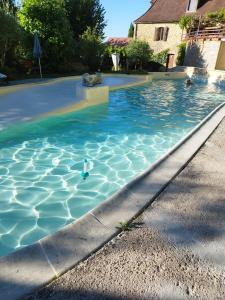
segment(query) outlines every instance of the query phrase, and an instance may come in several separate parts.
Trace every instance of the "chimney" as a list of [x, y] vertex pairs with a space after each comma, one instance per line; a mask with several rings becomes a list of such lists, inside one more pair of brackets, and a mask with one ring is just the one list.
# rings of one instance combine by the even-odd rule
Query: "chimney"
[[189, 0], [187, 10], [187, 12], [196, 12], [198, 7], [199, 0]]

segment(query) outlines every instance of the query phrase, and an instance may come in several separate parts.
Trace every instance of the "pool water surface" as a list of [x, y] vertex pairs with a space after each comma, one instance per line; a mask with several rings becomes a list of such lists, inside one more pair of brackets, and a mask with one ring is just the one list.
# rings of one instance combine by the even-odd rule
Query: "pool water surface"
[[[224, 101], [224, 90], [220, 87], [196, 81], [194, 85], [186, 88], [184, 80], [162, 80], [136, 87], [111, 91], [109, 104], [100, 105], [65, 115], [21, 123], [16, 126], [3, 130], [0, 134], [0, 255], [5, 255], [23, 246], [28, 245], [76, 220], [113, 194], [147, 168], [178, 142], [206, 117], [211, 111]], [[85, 181], [81, 176], [83, 158], [88, 160], [89, 176]]]

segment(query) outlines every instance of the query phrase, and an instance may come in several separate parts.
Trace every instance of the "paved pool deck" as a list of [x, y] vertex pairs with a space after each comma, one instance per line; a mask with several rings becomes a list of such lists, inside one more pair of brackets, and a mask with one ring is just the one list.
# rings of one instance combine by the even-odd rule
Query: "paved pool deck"
[[27, 298], [30, 299], [52, 299], [56, 300], [75, 299], [101, 300], [137, 299], [225, 299], [225, 155], [225, 118], [216, 130], [197, 154], [182, 171], [156, 199], [134, 222], [130, 231], [122, 232], [97, 252], [68, 272], [41, 290]]

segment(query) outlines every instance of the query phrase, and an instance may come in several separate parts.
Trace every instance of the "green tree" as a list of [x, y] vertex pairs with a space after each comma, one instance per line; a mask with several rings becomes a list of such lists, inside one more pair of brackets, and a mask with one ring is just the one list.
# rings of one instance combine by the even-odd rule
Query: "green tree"
[[19, 42], [20, 38], [20, 28], [15, 17], [11, 14], [0, 8], [0, 46], [1, 44], [0, 51], [0, 67], [4, 67], [7, 57], [7, 55], [10, 51], [12, 55], [11, 60], [13, 57], [13, 55], [15, 51], [15, 49]]
[[91, 28], [91, 30], [95, 30], [95, 34], [103, 38], [104, 34], [104, 29], [106, 25], [105, 18], [105, 11], [99, 0], [65, 0], [67, 13], [69, 19], [70, 25], [72, 29], [74, 38], [79, 41], [80, 36], [88, 29], [86, 28]]
[[130, 27], [128, 33], [128, 37], [131, 38], [135, 37], [134, 36], [134, 26], [132, 22], [130, 25]]
[[135, 69], [136, 69], [138, 65], [142, 71], [143, 68], [143, 64], [146, 63], [151, 60], [151, 59], [153, 52], [148, 43], [144, 41], [134, 40], [130, 42], [126, 49], [127, 57], [129, 60], [135, 64]]
[[0, 0], [0, 8], [2, 9], [7, 13], [15, 14], [17, 10], [17, 8], [14, 0]]
[[81, 39], [79, 43], [79, 51], [81, 54], [80, 58], [85, 65], [88, 66], [91, 71], [96, 71], [100, 68], [104, 53], [104, 44], [103, 44], [101, 39], [96, 33], [95, 29], [90, 29], [92, 28], [88, 27], [81, 37]]
[[30, 34], [30, 40], [28, 45], [26, 45], [27, 48], [32, 49], [33, 41], [33, 35], [36, 30], [39, 36], [43, 52], [44, 65], [46, 65], [52, 70], [58, 70], [60, 66], [64, 65], [70, 61], [73, 55], [74, 50], [74, 42], [68, 19], [64, 0], [24, 0], [21, 8], [18, 14], [19, 15], [20, 23], [23, 28], [26, 32]]

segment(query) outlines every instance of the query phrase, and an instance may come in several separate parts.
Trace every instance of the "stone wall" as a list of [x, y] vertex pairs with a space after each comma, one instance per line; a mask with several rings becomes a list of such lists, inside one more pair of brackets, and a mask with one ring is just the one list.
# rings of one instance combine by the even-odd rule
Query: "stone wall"
[[[170, 49], [170, 52], [175, 54], [175, 59], [176, 57], [178, 52], [178, 48], [177, 47], [181, 42], [182, 31], [179, 26], [178, 24], [172, 23], [165, 23], [161, 24], [136, 24], [135, 27], [135, 37], [141, 40], [143, 40], [147, 41], [152, 49], [157, 53], [162, 51], [163, 50]], [[167, 41], [154, 41], [155, 29], [157, 27], [168, 27], [169, 29]]]

